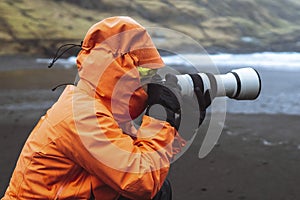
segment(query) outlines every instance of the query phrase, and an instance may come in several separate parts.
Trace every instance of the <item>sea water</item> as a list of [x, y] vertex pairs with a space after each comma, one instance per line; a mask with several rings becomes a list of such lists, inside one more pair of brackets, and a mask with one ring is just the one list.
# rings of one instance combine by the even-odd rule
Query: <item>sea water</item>
[[[262, 82], [262, 88], [260, 96], [255, 100], [239, 100], [227, 99], [227, 108], [226, 112], [231, 113], [237, 113], [256, 114], [260, 113], [271, 114], [277, 114], [300, 115], [300, 53], [294, 52], [283, 52], [279, 53], [271, 52], [261, 52], [263, 53], [240, 54], [217, 54], [207, 55], [208, 58], [221, 73], [227, 72], [233, 69], [245, 67], [251, 67], [257, 70], [260, 75]], [[163, 56], [163, 59], [166, 65], [174, 67], [174, 69], [178, 69], [182, 72], [186, 71], [191, 73], [192, 64], [197, 63], [199, 58], [204, 55], [190, 54], [181, 55]], [[18, 110], [35, 109], [46, 109], [52, 105], [51, 99], [47, 98], [48, 99], [40, 99], [45, 103], [37, 102], [10, 102], [0, 105], [0, 109]], [[55, 67], [60, 67], [69, 68], [74, 67], [76, 60], [75, 56], [70, 58], [58, 60]], [[39, 58], [34, 61], [37, 63], [45, 63], [45, 67], [52, 59], [43, 59]], [[9, 92], [7, 93], [1, 93], [0, 96], [4, 97], [10, 94]], [[52, 91], [33, 91], [35, 92], [50, 93]], [[27, 90], [23, 95], [30, 95]], [[46, 97], [49, 95], [41, 95]]]

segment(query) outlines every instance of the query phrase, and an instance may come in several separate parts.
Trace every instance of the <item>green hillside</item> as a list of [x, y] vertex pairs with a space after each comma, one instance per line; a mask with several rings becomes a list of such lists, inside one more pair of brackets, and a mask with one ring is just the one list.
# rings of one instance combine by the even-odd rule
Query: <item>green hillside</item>
[[27, 54], [52, 55], [58, 45], [68, 42], [80, 42], [88, 29], [92, 24], [107, 17], [118, 15], [129, 15], [145, 26], [156, 26], [168, 28], [182, 32], [192, 37], [209, 51], [214, 52], [227, 52], [270, 51], [300, 51], [300, 21], [300, 2], [296, 0], [207, 0], [192, 0], [188, 1], [172, 0], [154, 0], [150, 1], [142, 0], [88, 0], [84, 1], [80, 0], [36, 0], [32, 1], [20, 0], [1, 0], [0, 5], [0, 41], [1, 45], [0, 54]]

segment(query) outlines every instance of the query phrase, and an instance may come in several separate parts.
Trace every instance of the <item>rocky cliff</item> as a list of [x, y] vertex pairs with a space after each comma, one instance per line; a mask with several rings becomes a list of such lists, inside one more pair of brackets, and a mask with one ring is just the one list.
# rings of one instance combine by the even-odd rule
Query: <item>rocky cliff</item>
[[300, 11], [300, 1], [296, 0], [208, 0], [192, 0], [188, 1], [172, 0], [154, 0], [150, 1], [142, 0], [91, 0], [87, 1], [77, 0], [37, 0], [33, 1], [19, 0], [1, 0], [0, 5], [0, 41], [1, 45], [0, 54], [27, 54], [52, 55], [58, 45], [68, 42], [80, 42], [88, 29], [92, 24], [107, 17], [118, 15], [126, 15], [132, 17], [145, 26], [159, 26], [182, 32], [194, 39], [211, 52], [235, 52], [239, 53], [257, 51], [300, 51]]

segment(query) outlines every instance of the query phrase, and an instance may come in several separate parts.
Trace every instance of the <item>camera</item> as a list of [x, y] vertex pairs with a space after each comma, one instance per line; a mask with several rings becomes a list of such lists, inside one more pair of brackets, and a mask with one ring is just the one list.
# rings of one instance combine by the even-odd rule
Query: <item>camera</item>
[[213, 91], [215, 97], [227, 96], [227, 97], [238, 100], [252, 100], [256, 99], [259, 95], [261, 90], [261, 79], [259, 73], [253, 68], [248, 67], [244, 68], [235, 69], [225, 74], [221, 74], [215, 75], [207, 73], [188, 74], [176, 75], [179, 84], [181, 88], [181, 95], [193, 96], [195, 88], [199, 88], [203, 94], [208, 90]]

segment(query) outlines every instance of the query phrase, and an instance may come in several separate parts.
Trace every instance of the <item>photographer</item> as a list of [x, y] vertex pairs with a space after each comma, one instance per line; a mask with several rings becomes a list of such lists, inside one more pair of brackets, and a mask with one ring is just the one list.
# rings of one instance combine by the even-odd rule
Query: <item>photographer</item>
[[[71, 85], [67, 86], [56, 103], [42, 117], [29, 136], [20, 155], [5, 195], [2, 199], [127, 199], [171, 199], [171, 189], [168, 181], [166, 181], [171, 159], [177, 154], [184, 145], [184, 141], [178, 135], [173, 118], [168, 117], [168, 122], [145, 115], [142, 120], [141, 126], [137, 129], [133, 126], [132, 119], [136, 118], [146, 109], [148, 96], [141, 83], [142, 70], [138, 71], [138, 66], [142, 69], [157, 69], [164, 66], [160, 56], [152, 42], [151, 38], [143, 27], [129, 17], [112, 17], [104, 20], [92, 26], [87, 33], [83, 41], [77, 60], [78, 72], [80, 79], [76, 86]], [[165, 101], [173, 106], [172, 98]]]

